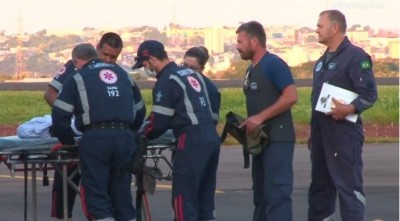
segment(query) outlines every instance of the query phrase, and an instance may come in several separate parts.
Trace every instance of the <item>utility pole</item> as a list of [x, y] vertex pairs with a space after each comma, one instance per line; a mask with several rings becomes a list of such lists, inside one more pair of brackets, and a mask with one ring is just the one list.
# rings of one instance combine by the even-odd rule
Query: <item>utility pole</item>
[[23, 56], [22, 46], [23, 30], [23, 20], [20, 12], [19, 11], [18, 18], [18, 28], [17, 47], [16, 54], [15, 73], [14, 77], [16, 80], [24, 78], [23, 77], [24, 67], [25, 66]]
[[178, 33], [176, 19], [176, 9], [175, 0], [173, 0], [172, 3], [172, 25], [171, 29], [172, 35], [172, 43], [175, 47], [175, 45], [177, 41], [177, 37]]

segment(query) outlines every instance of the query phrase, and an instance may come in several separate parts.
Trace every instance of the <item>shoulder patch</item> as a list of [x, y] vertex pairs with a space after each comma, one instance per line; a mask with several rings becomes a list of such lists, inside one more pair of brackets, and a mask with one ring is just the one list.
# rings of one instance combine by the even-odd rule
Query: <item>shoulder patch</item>
[[362, 61], [361, 60], [360, 66], [362, 70], [371, 69], [372, 65], [371, 65], [370, 61], [366, 60]]
[[163, 95], [162, 90], [161, 92], [160, 90], [156, 92], [156, 97], [155, 101], [157, 102], [161, 102], [161, 99]]
[[322, 68], [322, 66], [323, 64], [321, 60], [316, 66], [315, 69], [316, 72], [319, 72]]
[[194, 72], [194, 71], [188, 68], [185, 69], [180, 70], [179, 69], [176, 73], [182, 77], [187, 76], [195, 73]]
[[97, 62], [97, 63], [89, 65], [90, 70], [91, 69], [104, 68], [111, 68], [116, 66], [113, 64], [102, 62]]

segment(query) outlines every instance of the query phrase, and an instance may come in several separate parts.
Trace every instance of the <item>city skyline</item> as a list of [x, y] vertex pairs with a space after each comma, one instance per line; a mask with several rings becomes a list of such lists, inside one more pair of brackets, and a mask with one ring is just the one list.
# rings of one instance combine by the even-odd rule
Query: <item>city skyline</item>
[[316, 27], [319, 12], [328, 9], [338, 9], [346, 15], [348, 27], [357, 24], [374, 28], [399, 29], [399, 0], [371, 0], [367, 1], [355, 0], [327, 0], [323, 1], [317, 0], [283, 0], [275, 1], [269, 5], [267, 1], [255, 0], [240, 1], [236, 0], [221, 0], [217, 1], [207, 0], [200, 1], [188, 0], [170, 0], [153, 3], [128, 0], [116, 0], [112, 1], [100, 0], [14, 0], [3, 4], [3, 10], [8, 13], [0, 13], [0, 31], [5, 30], [6, 34], [16, 34], [20, 32], [30, 34], [41, 30], [82, 29], [86, 27], [116, 29], [127, 27], [151, 26], [162, 28], [172, 22], [185, 26], [196, 27], [208, 27], [216, 25], [223, 25], [235, 27], [241, 22], [256, 20], [265, 25], [287, 25], [304, 26], [312, 28]]

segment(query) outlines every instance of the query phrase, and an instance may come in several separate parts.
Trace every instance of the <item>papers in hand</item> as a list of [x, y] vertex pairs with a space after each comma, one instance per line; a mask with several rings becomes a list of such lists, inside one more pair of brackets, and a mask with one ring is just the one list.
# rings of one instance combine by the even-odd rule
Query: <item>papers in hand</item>
[[[315, 110], [325, 113], [327, 113], [331, 111], [334, 104], [332, 100], [332, 98], [334, 98], [344, 104], [348, 104], [352, 102], [352, 101], [359, 95], [353, 92], [336, 86], [331, 85], [327, 83], [324, 83], [321, 90]], [[351, 114], [346, 116], [346, 120], [353, 122], [357, 122], [356, 121], [358, 117], [358, 114]]]

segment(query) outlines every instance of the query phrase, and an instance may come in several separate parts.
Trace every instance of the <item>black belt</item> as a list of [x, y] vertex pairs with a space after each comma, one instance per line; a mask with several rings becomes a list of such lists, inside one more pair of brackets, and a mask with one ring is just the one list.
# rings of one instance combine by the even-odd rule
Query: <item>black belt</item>
[[94, 123], [89, 125], [85, 125], [84, 127], [84, 131], [94, 130], [101, 129], [115, 129], [124, 130], [128, 129], [131, 130], [132, 128], [131, 124], [126, 123], [122, 122], [102, 122], [98, 123]]

